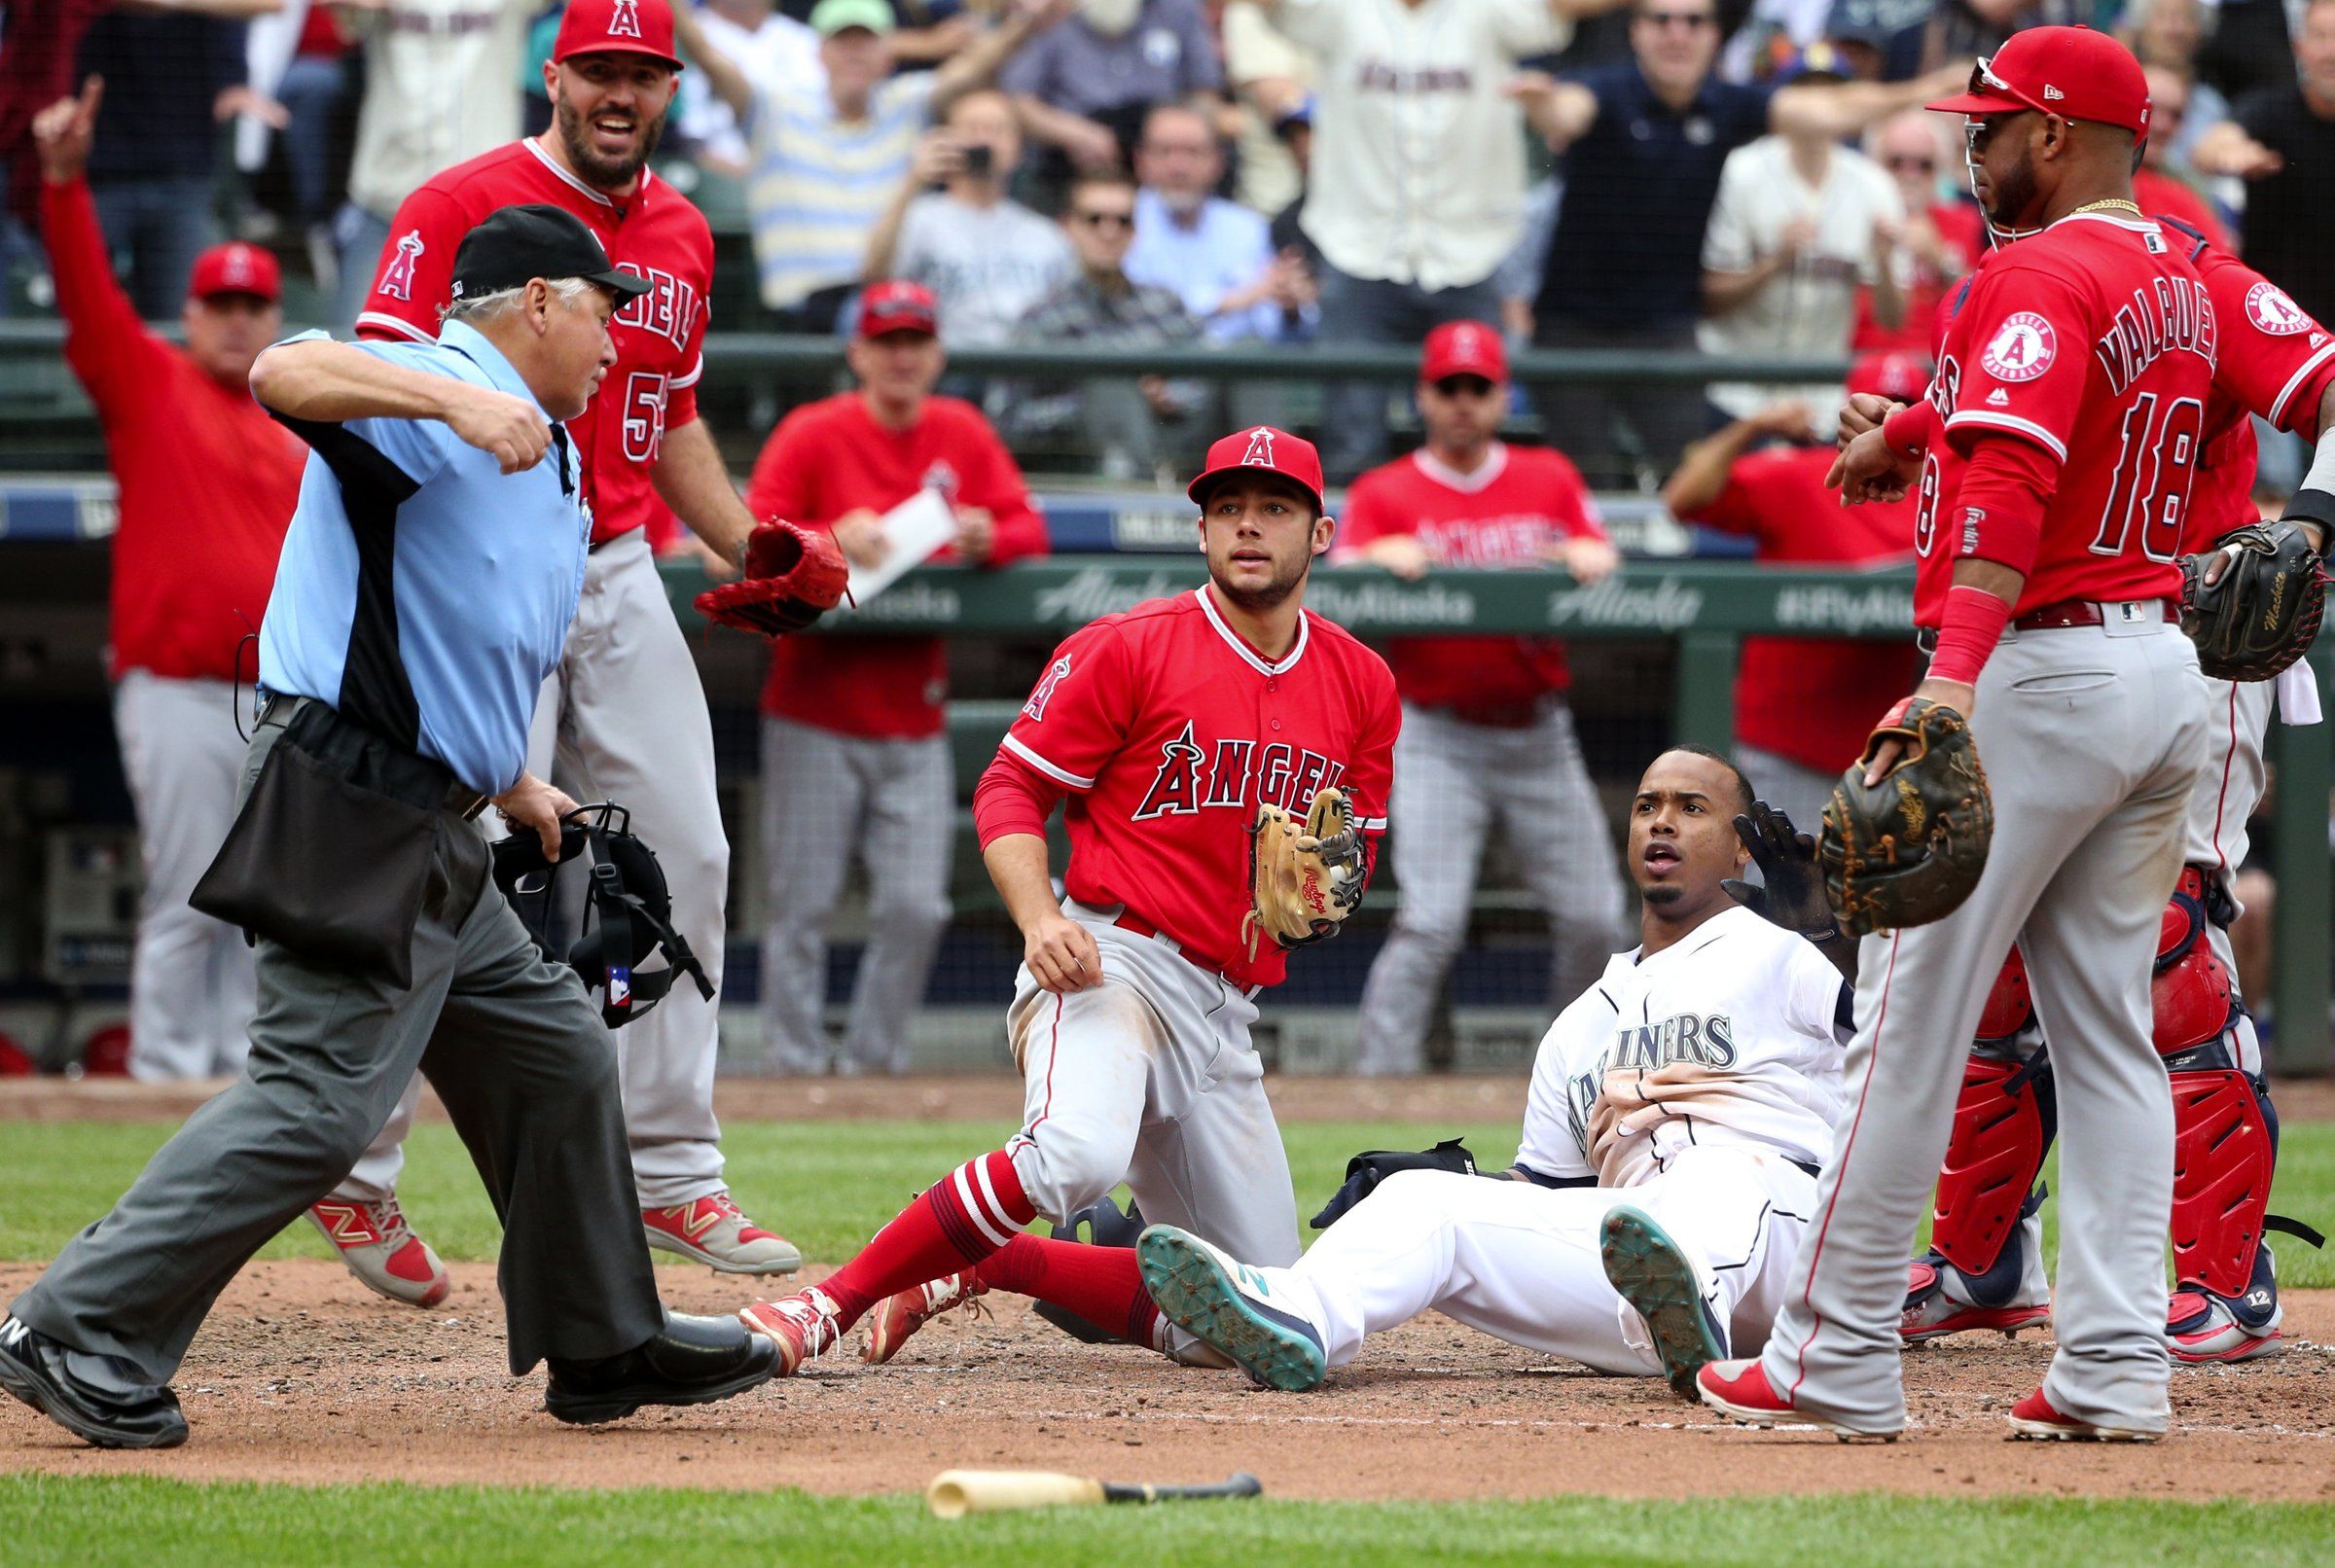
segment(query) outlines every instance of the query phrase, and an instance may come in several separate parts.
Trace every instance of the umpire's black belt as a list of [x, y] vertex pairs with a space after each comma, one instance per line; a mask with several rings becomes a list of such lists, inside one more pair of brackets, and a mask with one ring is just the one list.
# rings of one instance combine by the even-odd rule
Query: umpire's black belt
[[[458, 780], [449, 784], [445, 794], [444, 808], [456, 814], [466, 821], [477, 819], [491, 802], [491, 798], [472, 790]], [[271, 725], [282, 727], [288, 725], [295, 714], [315, 702], [314, 698], [271, 694], [265, 698], [260, 709], [258, 723], [263, 726]]]

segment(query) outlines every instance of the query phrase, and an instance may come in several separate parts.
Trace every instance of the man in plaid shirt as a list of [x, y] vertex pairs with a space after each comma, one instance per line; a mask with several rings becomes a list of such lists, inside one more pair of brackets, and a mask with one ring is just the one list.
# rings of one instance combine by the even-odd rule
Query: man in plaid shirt
[[[1062, 219], [1081, 269], [1029, 310], [1018, 325], [1016, 340], [1032, 346], [1072, 342], [1115, 346], [1189, 345], [1202, 339], [1203, 329], [1172, 289], [1131, 281], [1123, 267], [1132, 240], [1136, 190], [1127, 174], [1115, 170], [1081, 175], [1072, 182]], [[1197, 383], [1150, 375], [1040, 386], [1019, 402], [1013, 422], [1018, 438], [1075, 435], [1082, 445], [1101, 453], [1101, 473], [1111, 479], [1152, 478], [1163, 466], [1175, 467], [1187, 433], [1214, 427], [1192, 416], [1204, 410], [1206, 390]]]

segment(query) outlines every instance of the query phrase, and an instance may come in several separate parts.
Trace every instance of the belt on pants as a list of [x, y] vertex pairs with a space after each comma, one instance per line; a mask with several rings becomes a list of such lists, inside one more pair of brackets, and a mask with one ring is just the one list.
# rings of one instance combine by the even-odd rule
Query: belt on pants
[[1264, 988], [1261, 984], [1244, 984], [1228, 972], [1229, 966], [1220, 964], [1162, 932], [1155, 926], [1124, 909], [1111, 922], [1114, 926], [1141, 938], [1160, 942], [1173, 949], [1181, 958], [1252, 999]]
[[1551, 694], [1504, 702], [1461, 702], [1419, 704], [1427, 711], [1451, 720], [1478, 727], [1502, 730], [1523, 730], [1536, 727], [1562, 704], [1562, 699]]
[[[2069, 599], [2039, 606], [2010, 621], [2011, 629], [2023, 632], [2142, 623], [2163, 624], [2178, 621], [2178, 604], [2173, 599], [2150, 599], [2127, 601], [2097, 601]], [[1934, 654], [1938, 635], [1935, 627], [1917, 628], [1916, 643], [1922, 654]]]
[[[443, 808], [455, 813], [465, 821], [476, 820], [491, 802], [491, 798], [470, 789], [457, 780], [449, 784], [443, 802]], [[302, 706], [317, 700], [309, 697], [270, 693], [263, 701], [259, 713], [259, 725], [286, 725]]]

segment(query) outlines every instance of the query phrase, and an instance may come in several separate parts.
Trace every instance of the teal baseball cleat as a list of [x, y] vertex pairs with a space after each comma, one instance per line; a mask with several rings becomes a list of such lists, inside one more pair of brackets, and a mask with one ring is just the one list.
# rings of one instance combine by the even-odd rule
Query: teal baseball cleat
[[1673, 1390], [1685, 1399], [1697, 1399], [1696, 1374], [1706, 1365], [1729, 1356], [1726, 1332], [1710, 1312], [1694, 1268], [1676, 1244], [1650, 1216], [1631, 1206], [1621, 1204], [1607, 1214], [1600, 1229], [1600, 1255], [1605, 1275], [1621, 1297], [1646, 1321], [1666, 1376]]
[[1154, 1301], [1169, 1320], [1232, 1359], [1257, 1383], [1283, 1391], [1305, 1391], [1320, 1385], [1327, 1372], [1326, 1357], [1319, 1331], [1277, 1295], [1262, 1271], [1239, 1263], [1192, 1234], [1170, 1226], [1153, 1225], [1143, 1231], [1136, 1248], [1143, 1280]]

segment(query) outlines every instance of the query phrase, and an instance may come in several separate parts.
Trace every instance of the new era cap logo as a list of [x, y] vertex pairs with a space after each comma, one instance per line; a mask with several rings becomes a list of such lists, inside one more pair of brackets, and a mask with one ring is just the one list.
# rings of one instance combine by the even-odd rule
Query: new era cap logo
[[1273, 430], [1269, 427], [1259, 427], [1251, 433], [1247, 447], [1240, 461], [1242, 466], [1277, 467], [1273, 452]]
[[642, 36], [637, 11], [637, 0], [616, 0], [608, 30], [608, 37], [628, 37], [637, 39]]
[[2046, 101], [2061, 100], [2065, 98], [2065, 93], [2054, 86], [2046, 85], [2043, 89], [2043, 96]]

